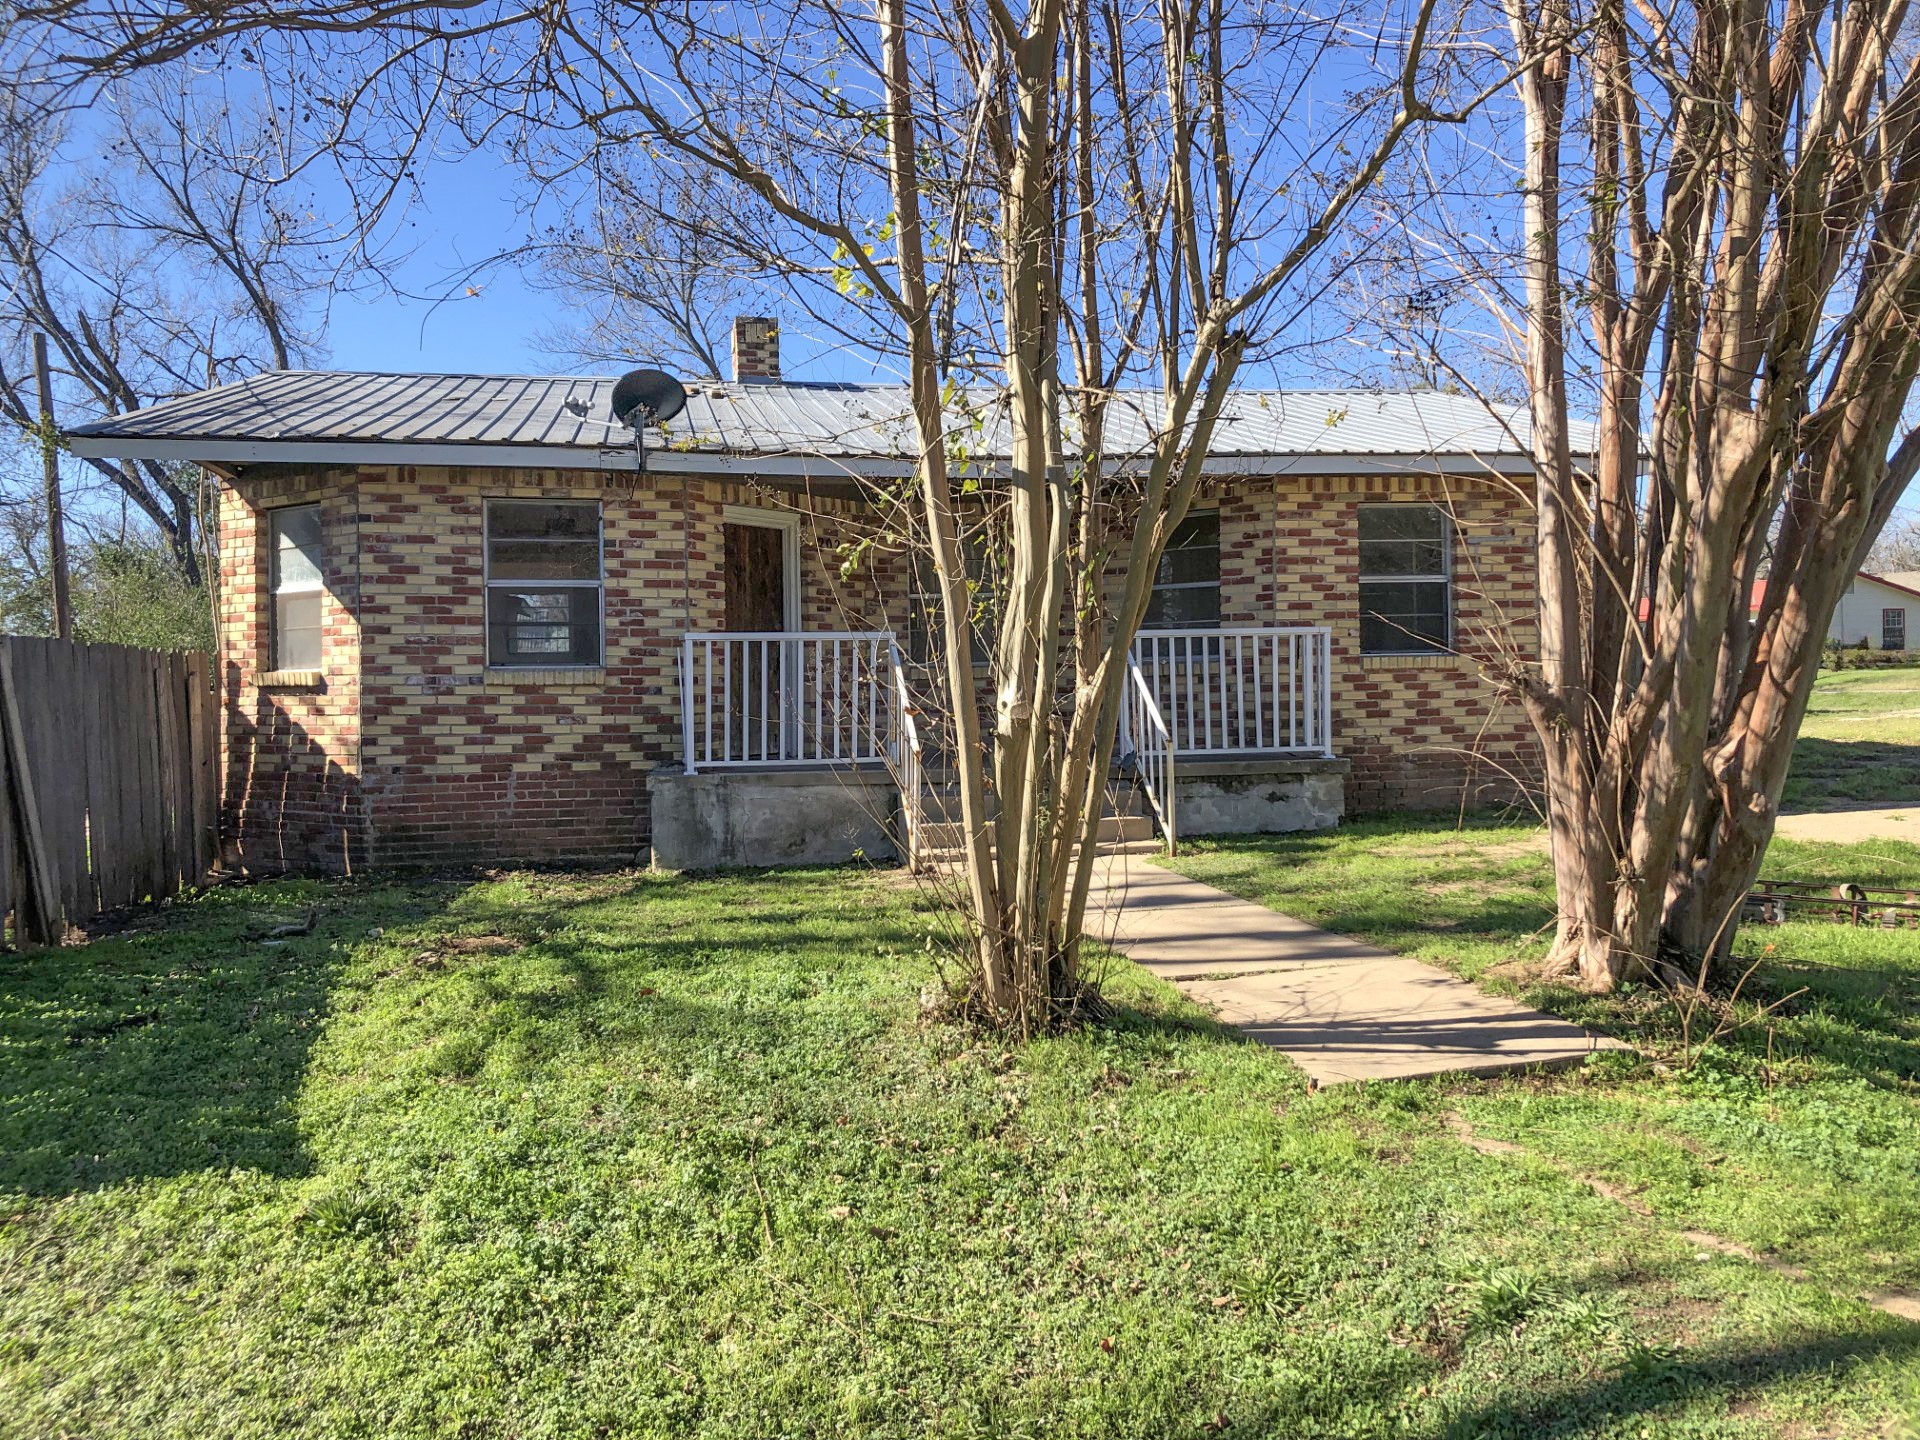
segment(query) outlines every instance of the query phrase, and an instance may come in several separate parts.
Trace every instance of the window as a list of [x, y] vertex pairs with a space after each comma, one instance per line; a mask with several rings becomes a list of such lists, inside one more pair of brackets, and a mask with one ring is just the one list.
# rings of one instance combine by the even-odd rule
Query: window
[[602, 663], [602, 558], [600, 509], [597, 503], [503, 500], [486, 503], [486, 590], [487, 664], [497, 667], [597, 666]]
[[1376, 504], [1359, 506], [1359, 560], [1362, 654], [1437, 654], [1451, 648], [1450, 534], [1447, 517], [1439, 507], [1420, 504]]
[[1902, 608], [1885, 608], [1882, 612], [1882, 649], [1887, 650], [1904, 650], [1906, 646], [1906, 610]]
[[[975, 667], [989, 664], [1000, 617], [998, 601], [999, 563], [986, 517], [961, 513], [959, 539], [969, 590], [970, 659]], [[912, 563], [908, 629], [908, 655], [918, 664], [932, 663], [944, 642], [941, 614], [942, 603], [935, 569], [929, 555], [917, 548]]]
[[272, 598], [270, 629], [270, 669], [277, 671], [318, 671], [322, 658], [322, 536], [320, 506], [313, 504], [276, 509], [269, 512], [271, 548], [270, 579]]
[[1189, 514], [1172, 532], [1156, 573], [1142, 625], [1143, 629], [1218, 628], [1221, 611], [1220, 576], [1220, 527], [1218, 511]]

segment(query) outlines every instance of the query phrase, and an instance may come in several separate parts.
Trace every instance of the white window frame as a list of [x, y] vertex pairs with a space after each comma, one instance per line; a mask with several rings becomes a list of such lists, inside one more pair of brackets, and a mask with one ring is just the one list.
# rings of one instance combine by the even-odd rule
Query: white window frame
[[[483, 497], [483, 575], [482, 620], [483, 663], [489, 671], [565, 669], [590, 670], [604, 669], [606, 648], [606, 584], [604, 503], [598, 500], [548, 496], [506, 495]], [[598, 579], [592, 580], [558, 580], [496, 579], [491, 575], [491, 510], [494, 503], [511, 503], [592, 506], [596, 517]], [[491, 649], [491, 595], [494, 589], [508, 590], [593, 588], [598, 591], [598, 654], [591, 660], [493, 660]]]
[[[1905, 651], [1907, 644], [1907, 611], [1905, 607], [1883, 607], [1881, 618], [1881, 649]], [[1889, 643], [1889, 638], [1897, 628], [1901, 642], [1897, 645]], [[1898, 617], [1897, 622], [1890, 624], [1891, 617]]]
[[[1392, 650], [1369, 650], [1361, 643], [1360, 652], [1363, 656], [1405, 657], [1453, 653], [1455, 633], [1454, 528], [1452, 516], [1444, 506], [1427, 501], [1369, 501], [1356, 506], [1356, 562], [1357, 557], [1359, 518], [1364, 510], [1424, 507], [1438, 516], [1441, 529], [1442, 572], [1438, 574], [1370, 575], [1358, 572], [1356, 583], [1357, 593], [1370, 584], [1445, 584], [1445, 634], [1439, 650], [1428, 648]], [[1361, 604], [1362, 630], [1364, 634], [1365, 605]]]
[[800, 569], [800, 515], [792, 512], [728, 504], [722, 508], [722, 523], [773, 529], [782, 532], [783, 562], [783, 630], [789, 632], [801, 630], [802, 592]]
[[[325, 658], [325, 557], [324, 516], [320, 502], [308, 501], [273, 507], [267, 510], [268, 578], [268, 668], [270, 672], [317, 670], [323, 666]], [[285, 516], [311, 510], [320, 529], [321, 543], [315, 567], [320, 573], [311, 586], [283, 588], [281, 580], [281, 533]], [[321, 619], [318, 636], [318, 650], [313, 665], [292, 666], [286, 663], [282, 650], [283, 639], [279, 600], [282, 594], [319, 596], [321, 606]]]

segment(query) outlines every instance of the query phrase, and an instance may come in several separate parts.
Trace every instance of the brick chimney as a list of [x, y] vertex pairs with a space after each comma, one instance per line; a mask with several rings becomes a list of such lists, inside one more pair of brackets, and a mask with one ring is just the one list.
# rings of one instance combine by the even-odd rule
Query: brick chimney
[[735, 381], [745, 383], [777, 382], [781, 379], [778, 323], [774, 318], [741, 316], [735, 318], [733, 328], [733, 365]]

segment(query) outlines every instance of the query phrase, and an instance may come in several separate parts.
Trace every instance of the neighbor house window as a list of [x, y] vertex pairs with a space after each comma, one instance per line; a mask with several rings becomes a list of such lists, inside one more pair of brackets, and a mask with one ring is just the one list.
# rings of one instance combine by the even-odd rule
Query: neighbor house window
[[501, 500], [488, 502], [486, 512], [486, 582], [487, 664], [501, 667], [596, 666], [602, 663], [602, 576], [601, 512], [598, 503]]
[[1191, 514], [1173, 530], [1157, 570], [1141, 627], [1151, 629], [1214, 628], [1219, 625], [1221, 613], [1219, 513], [1215, 511]]
[[270, 669], [277, 671], [308, 671], [320, 669], [322, 652], [322, 538], [320, 506], [308, 504], [269, 511], [271, 554], [270, 579], [272, 595], [270, 630]]
[[1360, 641], [1362, 654], [1418, 654], [1445, 652], [1451, 645], [1450, 533], [1447, 515], [1438, 507], [1422, 504], [1376, 504], [1359, 506]]
[[1882, 648], [1886, 650], [1904, 650], [1906, 646], [1906, 610], [1902, 608], [1884, 608], [1882, 614]]

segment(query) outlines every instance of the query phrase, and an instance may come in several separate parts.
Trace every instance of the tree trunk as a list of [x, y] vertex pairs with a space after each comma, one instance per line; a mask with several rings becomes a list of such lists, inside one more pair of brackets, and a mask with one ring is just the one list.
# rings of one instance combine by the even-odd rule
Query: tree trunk
[[[1596, 0], [1590, 46], [1576, 50], [1564, 0], [1508, 0], [1524, 115], [1526, 350], [1539, 500], [1538, 670], [1517, 658], [1510, 678], [1542, 742], [1559, 916], [1552, 960], [1600, 991], [1674, 953], [1724, 959], [1743, 898], [1762, 864], [1829, 619], [1859, 555], [1920, 459], [1912, 436], [1887, 466], [1917, 364], [1911, 317], [1920, 301], [1920, 60], [1888, 65], [1908, 10], [1848, 0], [1825, 30], [1802, 13], [1692, 6], [1685, 52], [1651, 61], [1665, 42], [1629, 31], [1635, 13], [1616, 0]], [[1562, 295], [1585, 293], [1598, 420], [1592, 457], [1568, 454], [1568, 318]], [[1566, 177], [1570, 76], [1579, 78], [1588, 171]], [[1776, 518], [1780, 525], [1759, 614], [1747, 610]], [[1582, 195], [1585, 233], [1568, 249], [1562, 199]], [[1638, 108], [1657, 100], [1662, 124], [1649, 133]]]

